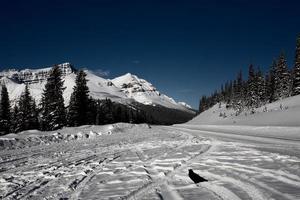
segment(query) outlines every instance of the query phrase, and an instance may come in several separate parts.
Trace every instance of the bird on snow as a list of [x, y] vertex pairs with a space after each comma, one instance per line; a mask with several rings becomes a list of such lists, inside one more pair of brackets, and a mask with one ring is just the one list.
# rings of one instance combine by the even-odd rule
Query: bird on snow
[[192, 181], [193, 179], [194, 183], [197, 183], [209, 181], [207, 180], [195, 173], [194, 173], [192, 169], [189, 169], [189, 173], [188, 174]]

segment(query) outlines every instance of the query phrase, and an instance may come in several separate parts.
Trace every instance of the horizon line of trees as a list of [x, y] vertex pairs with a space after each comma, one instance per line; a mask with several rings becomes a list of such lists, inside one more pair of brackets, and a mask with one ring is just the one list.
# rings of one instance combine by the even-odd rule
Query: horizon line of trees
[[75, 85], [71, 94], [69, 106], [65, 108], [63, 94], [64, 89], [61, 69], [56, 65], [51, 70], [43, 91], [40, 104], [37, 106], [34, 99], [31, 95], [27, 84], [17, 103], [11, 108], [8, 91], [5, 84], [2, 84], [0, 103], [0, 136], [11, 132], [16, 133], [26, 130], [37, 129], [45, 131], [49, 131], [59, 129], [65, 126], [79, 126], [89, 124], [101, 125], [104, 124], [120, 122], [137, 123], [148, 123], [153, 121], [151, 117], [147, 115], [144, 111], [132, 106], [113, 102], [109, 99], [97, 100], [89, 96], [89, 89], [87, 85], [86, 73], [82, 70], [79, 70], [76, 76]]
[[235, 80], [231, 80], [221, 85], [221, 88], [213, 93], [209, 96], [201, 96], [199, 104], [199, 113], [200, 113], [210, 108], [216, 104], [221, 102], [225, 102], [227, 108], [232, 108], [236, 110], [236, 114], [240, 114], [243, 110], [247, 109], [254, 113], [254, 109], [269, 103], [292, 96], [299, 95], [300, 93], [300, 35], [299, 35], [296, 42], [295, 59], [293, 68], [289, 70], [284, 52], [271, 64], [269, 71], [265, 75], [260, 68], [254, 68], [253, 64], [250, 64], [248, 71], [248, 78], [243, 80], [242, 71], [239, 71]]

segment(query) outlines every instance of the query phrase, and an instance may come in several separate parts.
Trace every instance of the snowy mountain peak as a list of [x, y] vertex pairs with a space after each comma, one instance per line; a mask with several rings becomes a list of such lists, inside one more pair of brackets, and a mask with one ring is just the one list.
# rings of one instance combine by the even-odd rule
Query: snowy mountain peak
[[189, 109], [192, 109], [192, 107], [188, 104], [184, 102], [179, 102], [177, 103]]
[[136, 92], [155, 91], [156, 91], [156, 88], [150, 83], [143, 79], [138, 78], [137, 76], [130, 73], [126, 73], [128, 74], [123, 75], [112, 80], [113, 84], [122, 89], [126, 92], [131, 92], [129, 93]]
[[[127, 104], [133, 100], [142, 104], [155, 106], [158, 105], [169, 108], [187, 111], [191, 110], [189, 106], [184, 106], [180, 103], [178, 103], [173, 99], [161, 93], [149, 82], [130, 73], [127, 73], [121, 76], [111, 80], [100, 77], [91, 71], [85, 70], [88, 82], [87, 82], [90, 92], [90, 96], [96, 99], [103, 99], [108, 98], [114, 101]], [[0, 84], [6, 83], [12, 103], [16, 103], [24, 89], [26, 84], [28, 85], [32, 95], [38, 103], [40, 102], [43, 90], [51, 69], [51, 67], [45, 67], [47, 68], [33, 69], [27, 69], [19, 70], [11, 69], [0, 72]], [[63, 75], [65, 91], [64, 92], [65, 104], [69, 105], [69, 100], [75, 84], [76, 72], [77, 70], [69, 63], [68, 62], [57, 65], [61, 68]]]
[[143, 104], [156, 106], [154, 105], [160, 105], [175, 109], [188, 110], [192, 109], [190, 107], [184, 106], [178, 103], [173, 99], [165, 95], [160, 93], [151, 83], [134, 75], [130, 73], [126, 73], [128, 74], [123, 75], [112, 80], [112, 82], [115, 86], [119, 88], [130, 98], [132, 98], [138, 102]]
[[[47, 68], [35, 69], [24, 69], [22, 70], [10, 69], [0, 72], [0, 78], [1, 78], [5, 77], [21, 83], [31, 84], [45, 81], [49, 75], [49, 73], [51, 69], [51, 67], [45, 67]], [[63, 76], [69, 75], [70, 74], [74, 72], [75, 70], [70, 63], [66, 62], [67, 63], [58, 64], [62, 72]]]

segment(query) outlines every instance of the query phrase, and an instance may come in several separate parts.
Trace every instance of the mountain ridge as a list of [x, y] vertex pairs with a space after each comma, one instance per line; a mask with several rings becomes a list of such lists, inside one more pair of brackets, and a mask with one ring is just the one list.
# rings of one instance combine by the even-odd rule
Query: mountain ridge
[[[124, 104], [129, 104], [133, 101], [146, 105], [158, 106], [163, 106], [168, 108], [180, 110], [188, 112], [195, 112], [186, 104], [178, 103], [172, 98], [160, 93], [151, 83], [132, 74], [128, 73], [113, 79], [106, 79], [97, 75], [90, 70], [85, 70], [88, 82], [87, 82], [90, 92], [90, 96], [96, 99], [104, 99], [108, 98], [116, 102]], [[0, 83], [5, 83], [8, 89], [12, 103], [16, 103], [19, 97], [24, 90], [26, 84], [28, 84], [30, 92], [37, 102], [40, 102], [43, 89], [50, 71], [52, 67], [45, 67], [47, 68], [29, 69], [28, 68], [19, 70], [13, 69], [8, 69], [0, 72]], [[77, 70], [71, 63], [67, 62], [58, 65], [62, 70], [65, 89], [64, 94], [65, 103], [67, 106], [75, 83], [76, 72]]]

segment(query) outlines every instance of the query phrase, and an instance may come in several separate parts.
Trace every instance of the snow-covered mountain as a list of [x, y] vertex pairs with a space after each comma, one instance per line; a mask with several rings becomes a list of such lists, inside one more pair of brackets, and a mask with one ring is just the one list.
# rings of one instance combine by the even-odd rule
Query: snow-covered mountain
[[[159, 105], [164, 107], [186, 111], [191, 111], [191, 108], [184, 103], [177, 103], [171, 98], [161, 93], [150, 83], [143, 79], [141, 79], [136, 76], [129, 73], [111, 80], [100, 77], [93, 73], [92, 71], [86, 70], [88, 82], [87, 84], [90, 90], [90, 94], [93, 98], [100, 99], [110, 98], [113, 101], [125, 104], [128, 104], [135, 101], [146, 105], [150, 105], [154, 106]], [[38, 103], [41, 99], [42, 94], [51, 66], [46, 68], [36, 69], [29, 69], [19, 70], [11, 69], [0, 72], [0, 83], [5, 83], [8, 89], [11, 101], [14, 103], [18, 100], [25, 87], [25, 84], [28, 84], [31, 93]], [[70, 63], [65, 63], [58, 65], [62, 68], [65, 89], [64, 94], [65, 103], [67, 106], [68, 103], [75, 84], [76, 70]]]
[[127, 97], [131, 98], [140, 103], [147, 105], [160, 105], [171, 108], [178, 109], [192, 109], [187, 104], [177, 103], [174, 99], [162, 94], [150, 83], [143, 79], [139, 78], [135, 75], [130, 74], [132, 73], [128, 73], [124, 75], [116, 78], [112, 80], [112, 83], [119, 88], [127, 95]]
[[[7, 70], [0, 73], [0, 82], [5, 83], [8, 89], [11, 101], [14, 103], [18, 100], [21, 94], [24, 90], [26, 84], [28, 84], [30, 91], [32, 95], [38, 103], [41, 99], [42, 93], [48, 76], [51, 68], [43, 68], [41, 69]], [[114, 101], [123, 101], [121, 100], [128, 97], [116, 87], [110, 81], [95, 75], [91, 71], [86, 71], [87, 75], [88, 83], [87, 83], [90, 90], [90, 95], [95, 98], [100, 99], [110, 98]], [[64, 84], [65, 89], [64, 94], [65, 104], [67, 105], [68, 103], [75, 84], [76, 73], [76, 69], [69, 63], [64, 63], [59, 65], [62, 70], [63, 74]]]

